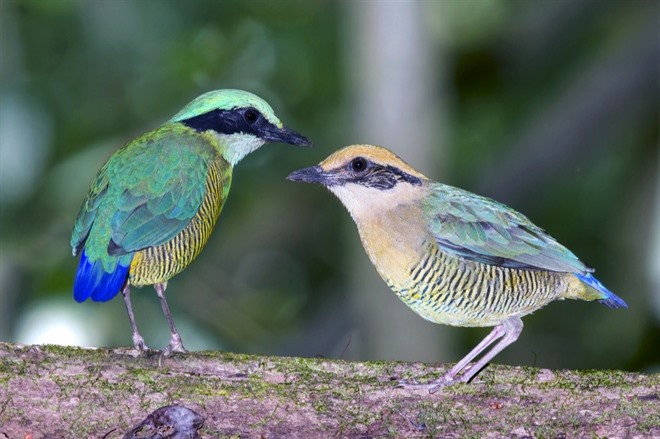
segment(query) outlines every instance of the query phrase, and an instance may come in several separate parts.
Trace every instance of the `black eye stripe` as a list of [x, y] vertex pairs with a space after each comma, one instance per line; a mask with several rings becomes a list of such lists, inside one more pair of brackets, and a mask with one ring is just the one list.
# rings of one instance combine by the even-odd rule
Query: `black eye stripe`
[[419, 187], [422, 183], [421, 179], [405, 172], [395, 167], [387, 165], [386, 169], [396, 175], [397, 179], [400, 181], [404, 181], [411, 184]]
[[261, 136], [264, 131], [276, 129], [259, 111], [252, 107], [227, 110], [215, 110], [181, 121], [183, 124], [200, 132], [211, 130], [225, 134], [231, 134], [239, 132]]
[[[357, 157], [350, 161], [348, 165], [349, 173], [342, 180], [381, 190], [386, 190], [391, 189], [398, 184], [403, 182], [418, 186], [422, 184], [421, 179], [390, 165], [385, 166], [368, 161], [362, 157]], [[354, 169], [356, 164], [359, 169]]]

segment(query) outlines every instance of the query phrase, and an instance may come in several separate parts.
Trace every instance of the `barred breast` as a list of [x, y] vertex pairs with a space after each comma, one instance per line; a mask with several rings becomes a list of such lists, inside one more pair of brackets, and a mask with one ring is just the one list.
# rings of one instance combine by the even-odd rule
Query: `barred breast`
[[460, 326], [493, 326], [512, 316], [522, 316], [530, 313], [565, 294], [571, 287], [570, 274], [538, 270], [525, 270], [508, 268], [479, 263], [444, 253], [435, 244], [428, 244], [420, 260], [409, 269], [409, 283], [390, 286], [405, 303], [423, 317], [431, 322]]
[[231, 182], [231, 168], [223, 159], [219, 158], [209, 166], [206, 184], [206, 192], [198, 212], [181, 232], [169, 241], [157, 247], [152, 247], [136, 252], [131, 263], [129, 277], [130, 284], [138, 286], [149, 285], [166, 281], [182, 271], [197, 257], [208, 241], [225, 201]]

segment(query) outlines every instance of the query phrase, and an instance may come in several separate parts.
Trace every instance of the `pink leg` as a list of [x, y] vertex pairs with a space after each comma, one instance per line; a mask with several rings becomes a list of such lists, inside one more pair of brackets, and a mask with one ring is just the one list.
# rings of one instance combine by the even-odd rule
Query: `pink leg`
[[[439, 387], [449, 385], [458, 382], [468, 382], [493, 358], [506, 347], [517, 340], [523, 328], [522, 320], [518, 317], [510, 317], [492, 330], [475, 348], [463, 358], [448, 372], [442, 377], [434, 381], [424, 384], [400, 382], [400, 387], [419, 387], [428, 388], [431, 393], [435, 392]], [[477, 363], [470, 367], [469, 363], [489, 346], [501, 337], [501, 340], [481, 357]], [[456, 377], [463, 371], [463, 375], [459, 378]]]
[[134, 347], [138, 350], [143, 351], [148, 349], [143, 338], [139, 333], [137, 327], [130, 299], [130, 287], [128, 281], [122, 291], [122, 293], [132, 329], [132, 339]]
[[[523, 329], [523, 325], [522, 320], [518, 317], [511, 317], [494, 329], [494, 331], [500, 327], [504, 333], [503, 337], [496, 345], [483, 355], [479, 361], [465, 371], [460, 379], [463, 382], [468, 382], [491, 360], [499, 353], [508, 346], [516, 341], [519, 337]], [[454, 374], [447, 377], [455, 380], [455, 376], [460, 372], [460, 368]], [[472, 358], [473, 358], [480, 352], [476, 352]], [[454, 371], [454, 367], [450, 372]], [[459, 364], [463, 362], [462, 359]], [[485, 345], [482, 349], [485, 349]]]
[[163, 352], [164, 356], [168, 356], [175, 352], [186, 352], [185, 348], [183, 347], [182, 340], [176, 328], [168, 305], [165, 298], [166, 281], [163, 283], [158, 283], [154, 285], [156, 291], [160, 300], [162, 309], [168, 323], [171, 335], [171, 339], [170, 342]]

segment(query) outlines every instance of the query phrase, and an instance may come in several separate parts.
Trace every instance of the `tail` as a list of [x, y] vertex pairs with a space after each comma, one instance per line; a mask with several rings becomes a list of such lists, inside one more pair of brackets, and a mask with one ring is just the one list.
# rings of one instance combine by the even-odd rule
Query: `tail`
[[601, 303], [611, 308], [627, 308], [628, 306], [624, 301], [609, 290], [599, 281], [589, 273], [585, 274], [581, 274], [575, 273], [575, 276], [580, 280], [594, 289], [603, 297], [597, 300]]
[[118, 262], [113, 272], [107, 273], [104, 268], [101, 260], [90, 261], [83, 250], [80, 261], [74, 284], [74, 299], [78, 302], [82, 302], [91, 297], [93, 301], [103, 302], [108, 301], [114, 297], [123, 287], [127, 281], [129, 268], [130, 264], [125, 266]]

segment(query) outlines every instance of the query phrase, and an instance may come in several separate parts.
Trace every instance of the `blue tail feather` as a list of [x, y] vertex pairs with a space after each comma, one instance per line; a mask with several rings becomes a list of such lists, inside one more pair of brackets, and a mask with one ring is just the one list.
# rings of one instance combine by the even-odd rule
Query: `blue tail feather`
[[624, 301], [613, 293], [608, 289], [590, 273], [584, 274], [585, 275], [576, 273], [575, 276], [583, 282], [600, 292], [606, 297], [597, 301], [611, 308], [627, 308], [628, 306], [625, 301]]
[[81, 257], [79, 266], [74, 283], [74, 299], [78, 302], [82, 302], [89, 298], [94, 301], [103, 302], [111, 300], [123, 287], [127, 279], [130, 264], [125, 266], [118, 262], [113, 272], [109, 273], [105, 272], [102, 262], [100, 260], [90, 261], [83, 250]]

